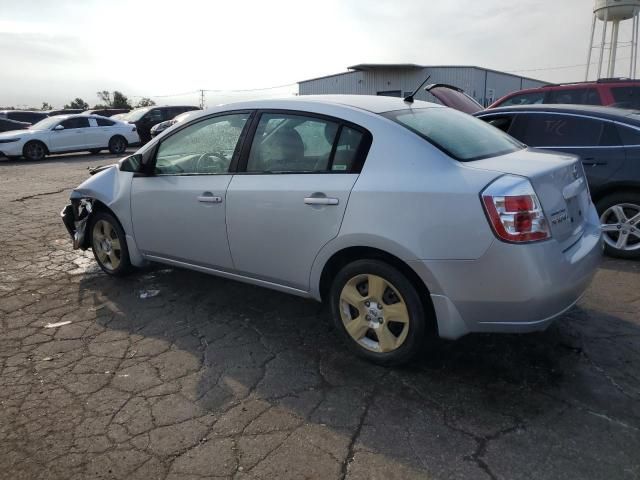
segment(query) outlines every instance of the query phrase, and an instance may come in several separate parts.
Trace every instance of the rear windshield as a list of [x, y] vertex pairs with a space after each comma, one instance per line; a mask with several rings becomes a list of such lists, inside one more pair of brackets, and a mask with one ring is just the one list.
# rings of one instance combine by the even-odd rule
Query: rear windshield
[[470, 115], [447, 108], [426, 108], [386, 112], [384, 116], [400, 124], [419, 135], [450, 156], [460, 161], [466, 162], [509, 153], [525, 148], [525, 146], [502, 131]]

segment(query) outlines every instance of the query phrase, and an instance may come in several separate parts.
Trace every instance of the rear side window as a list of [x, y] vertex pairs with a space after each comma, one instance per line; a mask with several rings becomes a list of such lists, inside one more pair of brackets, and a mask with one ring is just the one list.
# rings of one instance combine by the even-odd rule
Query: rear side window
[[615, 102], [612, 106], [615, 106], [621, 108], [636, 109], [640, 109], [640, 87], [636, 86], [632, 86], [628, 87], [614, 87], [610, 89]]
[[383, 115], [416, 133], [450, 156], [460, 161], [471, 161], [510, 153], [524, 148], [524, 146], [508, 135], [478, 119], [466, 114], [447, 108], [426, 108], [424, 109], [405, 110], [390, 112]]
[[550, 91], [546, 103], [555, 104], [576, 104], [599, 105], [601, 104], [599, 94], [595, 88], [580, 88], [578, 89], [568, 89], [554, 90]]
[[98, 118], [96, 119], [98, 127], [106, 127], [115, 125], [115, 122], [112, 121], [105, 118]]
[[548, 114], [519, 114], [510, 134], [517, 138], [527, 145], [534, 147], [567, 147], [598, 146], [604, 131], [604, 122], [598, 120], [576, 116]]
[[618, 131], [624, 145], [627, 146], [640, 146], [640, 130], [633, 129], [631, 128], [618, 125]]
[[328, 170], [333, 146], [339, 127], [338, 123], [318, 118], [298, 115], [263, 113], [260, 118], [249, 156], [247, 166], [247, 172], [322, 172]]
[[533, 104], [542, 104], [544, 100], [544, 92], [535, 92], [533, 93], [519, 94], [509, 98], [497, 105], [498, 106], [530, 105]]

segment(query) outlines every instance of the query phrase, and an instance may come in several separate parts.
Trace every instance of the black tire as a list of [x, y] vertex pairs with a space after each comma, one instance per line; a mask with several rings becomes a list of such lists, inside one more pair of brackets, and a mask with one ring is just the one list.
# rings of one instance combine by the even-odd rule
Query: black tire
[[[609, 231], [604, 228], [603, 234], [605, 241], [605, 252], [608, 256], [625, 259], [640, 259], [640, 220], [637, 216], [640, 212], [640, 192], [623, 191], [609, 195], [599, 200], [596, 205], [600, 220], [603, 226], [608, 224], [617, 230]], [[621, 248], [617, 248], [616, 244], [621, 235], [625, 234], [628, 235], [625, 247]], [[624, 219], [620, 219], [612, 209], [617, 206], [621, 207], [625, 217]], [[632, 221], [633, 217], [636, 217], [633, 222]]]
[[88, 151], [90, 152], [90, 153], [95, 155], [96, 154], [100, 153], [102, 149], [92, 149]]
[[126, 139], [120, 135], [116, 135], [110, 139], [108, 147], [111, 154], [122, 154], [125, 152], [128, 145]]
[[[396, 268], [382, 261], [366, 259], [352, 262], [341, 269], [335, 277], [331, 286], [329, 299], [335, 326], [348, 348], [358, 355], [372, 362], [385, 366], [394, 366], [404, 364], [416, 356], [423, 348], [428, 340], [435, 338], [435, 329], [431, 328], [434, 320], [427, 318], [425, 308], [417, 290], [409, 279]], [[347, 283], [354, 285], [359, 295], [364, 298], [361, 288], [365, 288], [360, 279], [367, 284], [365, 294], [369, 295], [368, 275], [382, 278], [388, 284], [383, 289], [383, 303], [374, 305], [374, 308], [383, 307], [376, 311], [382, 316], [378, 319], [379, 324], [374, 321], [365, 323], [369, 325], [380, 325], [370, 328], [366, 327], [366, 334], [358, 341], [348, 333], [343, 316], [362, 319], [363, 311], [371, 313], [368, 306], [361, 304], [360, 308], [348, 306], [352, 304], [341, 301], [341, 295]], [[378, 350], [382, 344], [377, 333], [384, 325], [389, 331], [402, 329], [402, 333], [392, 333], [394, 338], [399, 345], [392, 350], [387, 352], [377, 351], [370, 345], [366, 346], [362, 344], [378, 343]], [[398, 324], [384, 316], [384, 306], [389, 311], [395, 303], [394, 299], [404, 302], [408, 315], [407, 330], [404, 334], [404, 324]], [[367, 318], [375, 318], [375, 313]], [[376, 302], [368, 302], [370, 306]], [[391, 302], [387, 301], [391, 295]]]
[[[112, 276], [124, 276], [134, 270], [129, 257], [125, 234], [120, 224], [114, 216], [108, 212], [98, 211], [92, 215], [88, 226], [89, 230], [90, 240], [95, 259], [102, 270], [106, 273]], [[109, 248], [105, 248], [101, 242], [107, 240]], [[114, 246], [114, 240], [118, 240], [119, 246], [118, 250]], [[104, 228], [105, 224], [109, 225], [110, 229]], [[113, 262], [111, 258], [115, 258], [118, 262]], [[108, 252], [112, 252], [115, 257], [112, 257]]]
[[30, 161], [38, 161], [43, 160], [46, 156], [48, 152], [46, 146], [42, 142], [33, 140], [26, 143], [23, 148], [23, 154], [24, 158]]

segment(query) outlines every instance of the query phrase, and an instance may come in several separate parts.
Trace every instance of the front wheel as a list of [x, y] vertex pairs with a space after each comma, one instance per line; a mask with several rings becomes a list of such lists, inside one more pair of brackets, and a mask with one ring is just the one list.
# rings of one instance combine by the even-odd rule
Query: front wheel
[[393, 266], [378, 260], [359, 260], [344, 266], [336, 276], [331, 287], [330, 301], [335, 324], [349, 348], [357, 354], [372, 362], [387, 366], [398, 365], [408, 362], [419, 353], [433, 329], [428, 328], [429, 323], [418, 291], [407, 277]]
[[127, 147], [127, 141], [121, 136], [115, 136], [110, 139], [108, 147], [111, 154], [120, 154], [124, 153]]
[[23, 155], [27, 160], [34, 161], [38, 161], [44, 159], [46, 155], [47, 151], [45, 146], [42, 142], [36, 141], [29, 141], [23, 148]]
[[632, 192], [622, 192], [605, 197], [597, 203], [597, 209], [600, 217], [605, 245], [605, 253], [613, 257], [628, 259], [640, 259], [640, 194]]
[[124, 231], [114, 216], [106, 212], [96, 212], [92, 217], [90, 226], [91, 238], [91, 244], [95, 259], [103, 271], [108, 274], [114, 276], [123, 276], [129, 273], [133, 268], [130, 262]]

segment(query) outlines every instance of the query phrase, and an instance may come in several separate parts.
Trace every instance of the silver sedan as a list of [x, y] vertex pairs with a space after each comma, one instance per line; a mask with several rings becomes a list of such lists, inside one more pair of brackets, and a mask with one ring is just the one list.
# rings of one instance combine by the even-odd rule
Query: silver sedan
[[91, 249], [104, 272], [118, 277], [151, 261], [187, 268], [330, 303], [337, 328], [351, 349], [374, 362], [389, 365], [407, 362], [433, 337], [455, 339], [472, 332], [526, 332], [542, 330], [577, 302], [592, 279], [602, 253], [600, 222], [590, 198], [582, 167], [576, 157], [532, 150], [497, 129], [463, 113], [425, 102], [408, 103], [395, 98], [362, 96], [325, 96], [247, 102], [216, 107], [174, 126], [133, 155], [97, 173], [75, 189], [62, 215], [76, 248]]

